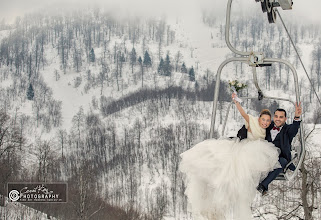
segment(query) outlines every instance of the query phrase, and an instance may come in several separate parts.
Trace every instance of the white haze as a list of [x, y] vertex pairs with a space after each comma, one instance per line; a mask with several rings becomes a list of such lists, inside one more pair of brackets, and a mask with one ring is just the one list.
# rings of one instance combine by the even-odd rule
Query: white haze
[[[14, 22], [15, 17], [20, 16], [22, 17], [25, 13], [29, 13], [45, 9], [48, 10], [59, 11], [62, 9], [71, 10], [81, 8], [103, 7], [108, 10], [109, 9], [113, 10], [116, 14], [123, 15], [159, 16], [178, 17], [193, 19], [199, 18], [202, 9], [210, 10], [219, 17], [224, 17], [226, 8], [227, 0], [145, 0], [63, 0], [0, 0], [1, 4], [0, 11], [0, 20], [5, 19], [6, 22]], [[315, 0], [304, 1], [302, 0], [294, 0], [293, 10], [281, 12], [283, 17], [298, 18], [302, 21], [308, 23], [320, 23], [321, 19], [321, 14], [319, 10], [321, 7], [321, 1]], [[260, 11], [260, 4], [253, 0], [233, 0], [233, 9], [240, 11], [245, 15], [256, 11]]]

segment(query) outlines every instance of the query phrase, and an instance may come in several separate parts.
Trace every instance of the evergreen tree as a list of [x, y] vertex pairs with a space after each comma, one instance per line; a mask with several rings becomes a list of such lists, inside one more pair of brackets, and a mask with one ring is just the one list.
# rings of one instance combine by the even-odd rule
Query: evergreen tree
[[151, 59], [149, 53], [146, 51], [145, 51], [143, 64], [145, 65], [143, 66], [150, 67], [152, 64]]
[[118, 52], [117, 57], [118, 61], [117, 59], [118, 70], [117, 68], [120, 77], [122, 77], [123, 64], [125, 61], [125, 57], [123, 53], [119, 51]]
[[132, 67], [132, 74], [133, 72], [133, 66], [135, 65], [137, 58], [136, 52], [134, 47], [133, 49], [132, 47], [132, 50], [130, 56], [130, 63]]
[[195, 81], [195, 72], [193, 66], [189, 71], [189, 77], [190, 81]]
[[186, 66], [184, 62], [183, 63], [181, 69], [182, 74], [183, 73], [187, 73], [188, 72]]
[[165, 74], [164, 73], [164, 62], [163, 58], [161, 58], [158, 68], [158, 73], [161, 75]]
[[125, 62], [126, 60], [124, 54], [125, 53], [121, 53], [120, 58], [120, 62]]
[[164, 65], [164, 73], [166, 76], [170, 76], [172, 72], [170, 71], [172, 71], [172, 67], [170, 63], [170, 59], [168, 54], [167, 54]]
[[141, 74], [142, 86], [143, 88], [144, 74], [144, 67], [143, 62], [141, 56], [139, 56], [138, 61], [141, 67]]
[[31, 82], [27, 91], [27, 99], [29, 100], [33, 100], [34, 96], [34, 90], [32, 85]]
[[141, 66], [142, 64], [142, 60], [141, 56], [139, 56], [138, 61], [140, 64]]
[[195, 89], [198, 90], [199, 90], [199, 84], [196, 80], [195, 82]]
[[90, 62], [95, 62], [95, 55], [93, 47], [90, 52], [89, 57]]

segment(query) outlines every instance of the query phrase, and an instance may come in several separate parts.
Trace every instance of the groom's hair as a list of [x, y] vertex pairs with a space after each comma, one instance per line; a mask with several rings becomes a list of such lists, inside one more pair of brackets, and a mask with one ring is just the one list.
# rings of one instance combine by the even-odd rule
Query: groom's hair
[[279, 108], [275, 110], [274, 115], [276, 111], [279, 111], [284, 112], [286, 118], [287, 116], [287, 114], [285, 110], [281, 108]]

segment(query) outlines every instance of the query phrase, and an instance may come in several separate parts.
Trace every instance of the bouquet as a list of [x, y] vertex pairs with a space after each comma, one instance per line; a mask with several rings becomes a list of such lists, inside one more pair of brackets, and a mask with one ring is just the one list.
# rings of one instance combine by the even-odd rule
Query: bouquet
[[[228, 81], [229, 83], [230, 88], [236, 95], [238, 91], [245, 88], [246, 86], [247, 88], [247, 85], [242, 83], [237, 80], [230, 81], [230, 80]], [[243, 101], [240, 98], [236, 97], [235, 100], [240, 103]]]
[[229, 83], [229, 87], [230, 85], [231, 90], [235, 92], [235, 91], [238, 92], [238, 91], [247, 87], [247, 85], [242, 83], [237, 80], [232, 80], [234, 81], [228, 81]]

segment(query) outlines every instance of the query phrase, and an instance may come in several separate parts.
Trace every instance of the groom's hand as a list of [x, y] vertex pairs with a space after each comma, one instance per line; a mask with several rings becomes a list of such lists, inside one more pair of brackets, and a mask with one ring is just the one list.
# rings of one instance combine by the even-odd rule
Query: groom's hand
[[298, 118], [301, 116], [302, 112], [301, 102], [300, 101], [298, 105], [296, 101], [295, 106], [295, 117]]

